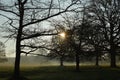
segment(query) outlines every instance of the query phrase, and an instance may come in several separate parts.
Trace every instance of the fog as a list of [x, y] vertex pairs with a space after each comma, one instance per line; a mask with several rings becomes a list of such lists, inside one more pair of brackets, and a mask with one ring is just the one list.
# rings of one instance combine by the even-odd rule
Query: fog
[[[52, 65], [50, 66], [54, 65], [52, 66], [56, 65], [59, 65], [59, 61], [55, 59], [50, 59], [46, 57], [40, 56], [21, 56], [21, 61], [20, 65], [23, 66], [47, 66]], [[14, 64], [15, 60], [14, 62], [15, 58], [13, 58], [9, 57], [8, 59], [7, 57], [8, 61], [6, 62], [0, 63], [0, 66], [14, 66]]]
[[[60, 61], [56, 59], [51, 59], [47, 57], [39, 56], [21, 56], [21, 61], [20, 66], [36, 67], [43, 66], [59, 66], [60, 65]], [[11, 57], [7, 58], [9, 60], [7, 62], [1, 63], [0, 62], [0, 66], [14, 66], [14, 62], [15, 58], [9, 58]], [[95, 65], [95, 61], [87, 61], [89, 62], [85, 61], [84, 62], [80, 62], [80, 65], [84, 65], [82, 66], [87, 65], [87, 66], [90, 65]], [[75, 65], [75, 62], [65, 62], [64, 60], [64, 65], [67, 66]], [[110, 64], [109, 61], [100, 61], [100, 63], [99, 61], [100, 65], [109, 65]], [[119, 62], [118, 64], [120, 64]]]

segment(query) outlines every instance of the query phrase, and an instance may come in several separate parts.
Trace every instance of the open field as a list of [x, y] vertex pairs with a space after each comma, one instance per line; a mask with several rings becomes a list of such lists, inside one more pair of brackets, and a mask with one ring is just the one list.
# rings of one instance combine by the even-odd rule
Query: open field
[[[120, 68], [116, 68], [104, 67], [86, 66], [82, 66], [80, 67], [80, 71], [78, 72], [75, 71], [75, 67], [73, 66], [66, 66], [62, 67], [54, 66], [45, 66], [37, 67], [33, 66], [35, 67], [29, 66], [31, 67], [25, 66], [27, 67], [23, 66], [25, 67], [21, 67], [21, 74], [26, 77], [30, 79], [31, 80], [120, 80]], [[1, 66], [0, 69], [0, 80], [6, 80], [10, 77], [11, 77], [13, 69], [13, 67], [11, 66]]]

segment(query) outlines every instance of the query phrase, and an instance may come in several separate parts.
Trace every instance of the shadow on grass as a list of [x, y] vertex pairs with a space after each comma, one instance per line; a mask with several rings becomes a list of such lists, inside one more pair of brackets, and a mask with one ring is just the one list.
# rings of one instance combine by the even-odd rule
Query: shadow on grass
[[29, 80], [29, 79], [23, 76], [17, 77], [12, 76], [12, 77], [7, 80]]
[[[21, 74], [25, 76], [25, 77], [24, 77], [19, 80], [29, 80], [27, 79], [34, 80], [120, 80], [120, 68], [116, 68], [104, 67], [86, 66], [84, 66], [80, 67], [80, 71], [78, 72], [75, 71], [75, 67], [73, 66], [66, 66], [62, 67], [52, 66], [47, 66], [43, 67], [39, 67], [29, 68], [30, 67], [26, 68], [22, 68], [21, 70]], [[4, 79], [4, 77], [10, 77], [11, 73], [10, 72], [8, 73], [1, 73], [0, 71], [0, 75], [2, 75]], [[27, 77], [29, 79], [24, 78]], [[2, 80], [1, 78], [0, 80]], [[12, 78], [11, 80], [13, 80]]]

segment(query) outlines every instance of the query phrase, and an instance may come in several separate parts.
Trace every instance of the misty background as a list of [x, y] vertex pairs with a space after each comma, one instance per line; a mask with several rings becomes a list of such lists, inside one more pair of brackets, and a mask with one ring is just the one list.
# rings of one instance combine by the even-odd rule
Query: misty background
[[[52, 59], [48, 57], [40, 56], [21, 56], [21, 66], [22, 66], [26, 67], [24, 66], [28, 67], [26, 66], [33, 67], [48, 66], [60, 66], [60, 60], [58, 59]], [[14, 66], [14, 64], [15, 58], [13, 57], [7, 57], [7, 61], [5, 62], [0, 62], [0, 65], [3, 66]], [[90, 66], [88, 65], [95, 65], [95, 60], [91, 61], [81, 61], [80, 65], [82, 66], [86, 65]], [[109, 60], [109, 59], [104, 60], [103, 58], [101, 61], [100, 59], [100, 65], [105, 65], [103, 66], [107, 65], [110, 65]], [[64, 66], [70, 66], [75, 65], [75, 61], [64, 61]], [[117, 63], [119, 66], [120, 62]], [[117, 59], [119, 62], [119, 57]]]

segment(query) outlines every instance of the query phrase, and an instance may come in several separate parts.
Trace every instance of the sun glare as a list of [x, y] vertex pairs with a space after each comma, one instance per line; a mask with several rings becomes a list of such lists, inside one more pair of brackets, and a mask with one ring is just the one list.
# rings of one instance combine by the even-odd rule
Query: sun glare
[[63, 32], [59, 34], [62, 38], [66, 38], [64, 37], [66, 36], [64, 32]]

